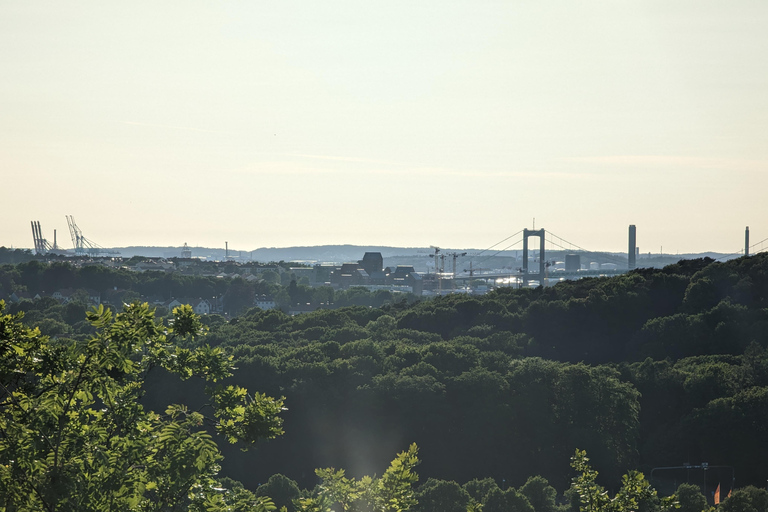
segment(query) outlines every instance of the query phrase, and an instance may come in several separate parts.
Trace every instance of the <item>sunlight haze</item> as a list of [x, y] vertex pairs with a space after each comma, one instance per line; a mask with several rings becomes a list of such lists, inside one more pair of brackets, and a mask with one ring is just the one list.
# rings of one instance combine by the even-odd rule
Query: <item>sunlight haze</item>
[[49, 241], [57, 229], [59, 245], [71, 248], [65, 215], [73, 215], [86, 236], [104, 247], [139, 245], [189, 245], [241, 249], [342, 243], [484, 249], [532, 223], [591, 250], [627, 251], [627, 225], [637, 225], [640, 252], [737, 252], [743, 249], [745, 226], [750, 226], [753, 242], [768, 238], [767, 208], [761, 194], [768, 190], [768, 5], [765, 1], [582, 1], [284, 2], [4, 2], [0, 4], [0, 169], [3, 178], [0, 246], [33, 247], [29, 221], [39, 221]]

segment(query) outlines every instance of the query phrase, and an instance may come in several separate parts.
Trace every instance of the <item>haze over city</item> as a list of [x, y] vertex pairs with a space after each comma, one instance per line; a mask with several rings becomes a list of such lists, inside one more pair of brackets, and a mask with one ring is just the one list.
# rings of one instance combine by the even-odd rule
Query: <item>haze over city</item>
[[626, 251], [627, 225], [637, 224], [640, 251], [735, 253], [743, 248], [745, 225], [756, 242], [768, 237], [764, 192], [768, 186], [768, 3], [757, 1], [556, 2], [548, 2], [296, 2], [130, 2], [3, 2], [0, 6], [0, 165], [5, 215], [0, 218], [0, 246], [33, 247], [29, 221], [39, 221], [49, 241], [57, 228], [60, 244], [69, 246], [65, 214], [74, 215], [86, 235], [104, 247], [139, 245], [189, 245], [241, 249], [334, 243], [485, 248], [533, 223], [591, 250]]

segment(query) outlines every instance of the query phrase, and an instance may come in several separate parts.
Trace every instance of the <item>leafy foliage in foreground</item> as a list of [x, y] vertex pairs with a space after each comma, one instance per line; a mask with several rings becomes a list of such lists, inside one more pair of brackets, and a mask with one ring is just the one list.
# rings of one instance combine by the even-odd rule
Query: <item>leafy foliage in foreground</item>
[[[585, 451], [581, 450], [576, 450], [571, 463], [572, 468], [579, 474], [573, 479], [572, 486], [578, 495], [580, 512], [633, 512], [639, 509], [642, 503], [657, 500], [657, 494], [643, 474], [637, 471], [630, 471], [622, 477], [621, 487], [613, 497], [601, 486], [597, 482], [598, 472], [591, 467]], [[654, 508], [660, 512], [669, 512], [679, 507], [674, 495], [660, 500], [659, 506]]]
[[275, 509], [270, 500], [256, 497], [243, 489], [231, 491], [222, 488], [216, 477], [222, 456], [206, 427], [247, 445], [280, 435], [282, 401], [258, 394], [251, 398], [242, 388], [217, 386], [212, 394], [213, 419], [179, 404], [168, 407], [163, 415], [145, 410], [139, 403], [144, 378], [152, 367], [161, 367], [184, 378], [199, 376], [214, 383], [230, 375], [231, 363], [220, 350], [204, 346], [194, 350], [178, 348], [173, 340], [203, 334], [204, 328], [189, 306], [176, 308], [171, 329], [155, 323], [153, 312], [146, 304], [131, 304], [116, 316], [102, 307], [87, 314], [98, 333], [86, 342], [61, 346], [22, 324], [20, 315], [3, 315], [4, 303], [0, 300], [0, 508], [4, 510], [67, 510], [90, 511], [117, 510], [248, 510], [263, 511]]
[[[214, 314], [205, 319], [212, 331], [205, 341], [233, 355], [238, 369], [234, 382], [246, 388], [288, 397], [292, 409], [284, 414], [287, 434], [258, 451], [265, 464], [223, 442], [220, 448], [226, 456], [222, 472], [254, 488], [276, 471], [294, 478], [307, 487], [314, 467], [344, 467], [354, 471], [361, 451], [369, 463], [383, 465], [404, 442], [417, 442], [425, 459], [419, 470], [426, 477], [463, 481], [490, 476], [503, 486], [521, 486], [530, 475], [542, 475], [559, 491], [569, 486], [568, 460], [577, 447], [587, 450], [604, 486], [618, 487], [627, 469], [677, 465], [684, 461], [735, 466], [742, 484], [762, 485], [768, 477], [768, 331], [768, 257], [767, 253], [721, 263], [706, 259], [683, 261], [662, 269], [639, 269], [614, 278], [584, 279], [539, 289], [500, 289], [483, 296], [450, 295], [412, 304], [398, 302], [381, 308], [357, 307], [318, 311], [292, 317], [278, 311], [251, 310], [228, 322]], [[47, 298], [13, 304], [11, 311], [26, 311], [25, 321], [64, 342], [65, 337], [87, 338], [93, 330], [77, 303], [63, 306]], [[191, 384], [159, 373], [151, 376], [143, 403], [158, 412], [175, 403], [194, 404], [201, 393]], [[64, 269], [33, 264], [4, 267], [8, 282], [27, 283], [31, 290], [36, 276], [65, 277]], [[145, 275], [157, 285], [157, 290], [174, 290], [173, 282]], [[99, 275], [82, 269], [77, 282]]]
[[414, 469], [419, 462], [417, 445], [412, 444], [409, 449], [398, 454], [380, 478], [365, 476], [358, 480], [346, 477], [343, 469], [338, 471], [333, 468], [317, 469], [316, 474], [321, 480], [318, 491], [315, 496], [297, 500], [297, 510], [303, 512], [331, 512], [335, 510], [342, 512], [399, 512], [408, 511], [416, 502], [412, 485], [419, 479]]

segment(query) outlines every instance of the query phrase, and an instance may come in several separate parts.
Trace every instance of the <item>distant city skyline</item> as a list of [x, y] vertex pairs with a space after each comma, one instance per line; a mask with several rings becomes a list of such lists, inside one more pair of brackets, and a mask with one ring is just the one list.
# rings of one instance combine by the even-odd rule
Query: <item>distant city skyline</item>
[[[413, 244], [409, 245], [337, 243], [299, 244], [280, 246], [241, 247], [225, 241], [218, 245], [189, 244], [163, 243], [151, 245], [143, 244], [128, 244], [105, 246], [98, 244], [99, 248], [105, 249], [101, 255], [110, 256], [109, 249], [145, 248], [152, 249], [175, 249], [184, 250], [185, 246], [191, 251], [202, 249], [224, 252], [228, 250], [235, 259], [243, 256], [246, 261], [250, 253], [276, 249], [299, 249], [332, 246], [369, 247], [375, 249], [379, 247], [413, 249], [428, 253], [439, 246]], [[487, 256], [499, 252], [523, 252], [522, 233], [515, 236], [507, 237], [486, 247], [472, 246], [456, 246], [444, 245], [439, 247], [442, 251], [459, 250], [476, 251]], [[610, 249], [585, 247], [568, 240], [561, 240], [559, 234], [547, 230], [547, 251], [558, 252], [567, 251], [578, 252], [582, 251], [627, 254], [628, 248]], [[704, 249], [696, 251], [670, 251], [661, 246], [657, 249], [636, 247], [641, 258], [649, 255], [656, 256], [661, 254], [668, 256], [688, 254], [699, 255], [711, 253], [734, 257], [744, 253], [746, 228], [742, 233], [742, 246], [729, 251], [718, 251], [710, 249]], [[760, 240], [750, 239], [750, 255], [768, 250], [768, 239]], [[73, 252], [73, 243], [67, 229], [64, 239], [58, 238], [57, 247], [59, 251]], [[538, 252], [539, 245], [538, 238], [534, 237], [529, 243], [532, 254]], [[50, 245], [55, 243], [54, 235], [47, 236], [43, 232], [43, 236]], [[36, 250], [31, 243], [29, 247], [23, 245], [13, 248]], [[127, 251], [133, 254], [144, 254], [140, 251]], [[155, 251], [151, 255], [158, 256]], [[202, 256], [198, 253], [194, 257]]]
[[541, 2], [395, 1], [377, 5], [341, 0], [333, 3], [167, 2], [5, 2], [0, 5], [0, 161], [4, 213], [0, 218], [0, 246], [32, 248], [30, 221], [39, 221], [49, 242], [57, 229], [59, 246], [71, 247], [65, 215], [73, 215], [86, 236], [104, 247], [188, 245], [240, 249], [337, 244], [485, 248], [526, 227], [543, 228], [587, 249], [626, 252], [628, 224], [637, 225], [637, 244], [642, 253], [733, 253], [743, 250], [745, 227], [749, 225], [753, 244], [768, 238], [768, 210], [763, 195], [768, 179], [768, 2], [740, 0], [621, 3], [594, 0]]

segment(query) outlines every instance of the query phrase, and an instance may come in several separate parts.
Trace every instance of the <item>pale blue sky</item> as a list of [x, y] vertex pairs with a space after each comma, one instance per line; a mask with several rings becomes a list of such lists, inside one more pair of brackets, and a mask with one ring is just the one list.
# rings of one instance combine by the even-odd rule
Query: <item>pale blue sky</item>
[[768, 1], [532, 1], [476, 2], [443, 0], [375, 3], [354, 1], [208, 2], [0, 2], [0, 170], [3, 182], [0, 245], [32, 247], [30, 220], [39, 220], [49, 241], [57, 228], [60, 241], [69, 246], [65, 214], [73, 214], [85, 235], [102, 245], [205, 245], [250, 250], [258, 247], [338, 243], [485, 248], [532, 223], [589, 249], [625, 250], [627, 224], [637, 224], [640, 251], [688, 252], [710, 250], [733, 252], [742, 247], [744, 226], [750, 225], [753, 242], [768, 237], [766, 193], [768, 179]]

